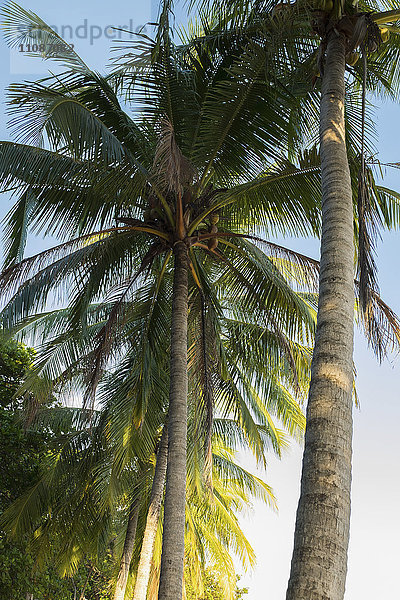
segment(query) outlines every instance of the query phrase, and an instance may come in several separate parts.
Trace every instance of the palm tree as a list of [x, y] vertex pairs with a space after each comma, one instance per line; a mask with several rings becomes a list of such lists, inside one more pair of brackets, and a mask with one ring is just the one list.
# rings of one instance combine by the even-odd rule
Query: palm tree
[[[129, 318], [129, 298], [146, 279], [146, 271], [157, 261], [160, 279], [152, 282], [155, 296], [173, 257], [174, 292], [172, 300], [168, 470], [160, 598], [180, 598], [183, 569], [184, 500], [186, 472], [187, 324], [189, 284], [204, 289], [206, 282], [201, 279], [201, 252], [210, 260], [223, 263], [231, 275], [244, 279], [235, 262], [252, 264], [254, 252], [246, 243], [241, 227], [246, 216], [258, 214], [269, 230], [317, 232], [320, 225], [316, 200], [318, 169], [299, 169], [281, 157], [288, 146], [294, 150], [299, 132], [293, 124], [293, 96], [277, 84], [272, 48], [250, 40], [244, 53], [224, 52], [220, 45], [210, 43], [204, 50], [195, 43], [177, 47], [169, 35], [169, 2], [165, 2], [154, 42], [142, 36], [138, 46], [118, 61], [112, 78], [103, 78], [94, 72], [35, 15], [13, 5], [6, 9], [8, 38], [13, 45], [28, 39], [44, 46], [46, 55], [65, 62], [69, 70], [63, 75], [37, 83], [11, 86], [11, 107], [15, 114], [13, 124], [25, 143], [2, 142], [0, 166], [4, 189], [16, 188], [22, 193], [9, 219], [9, 253], [2, 281], [6, 289], [24, 282], [3, 312], [4, 324], [15, 323], [15, 319], [30, 314], [35, 303], [44, 302], [51, 291], [65, 281], [69, 287], [66, 295], [72, 306], [71, 328], [84, 331], [88, 303], [110, 296], [117, 299], [99, 334], [97, 347], [91, 356], [89, 389], [92, 396], [111, 350], [116, 352], [118, 323]], [[63, 244], [49, 252], [13, 265], [21, 250], [27, 223], [63, 236]], [[123, 111], [116, 95], [123, 89], [126, 99], [140, 105], [144, 119], [136, 123]], [[255, 305], [272, 306], [256, 298], [259, 287], [247, 286]], [[140, 424], [146, 411], [135, 415]], [[52, 150], [41, 148], [47, 142]]]
[[167, 466], [168, 442], [168, 430], [165, 426], [157, 453], [157, 458], [149, 505], [141, 548], [140, 557], [137, 570], [133, 599], [138, 600], [146, 599], [153, 557], [154, 546], [159, 522], [165, 482]]
[[[301, 493], [297, 512], [294, 553], [287, 595], [288, 600], [309, 598], [310, 592], [317, 598], [341, 599], [344, 595], [346, 575], [350, 517], [353, 363], [354, 258], [352, 189], [346, 149], [344, 111], [345, 87], [344, 83], [346, 40], [344, 36], [329, 33], [327, 41], [326, 59], [321, 94], [320, 149], [321, 155], [322, 204], [321, 268], [319, 286], [318, 318], [307, 412], [307, 428], [303, 462]], [[328, 562], [320, 557], [329, 557]]]
[[[0, 164], [3, 188], [15, 187], [21, 195], [9, 219], [10, 250], [2, 280], [6, 289], [23, 282], [3, 313], [5, 326], [43, 304], [51, 291], [66, 283], [66, 295], [72, 306], [71, 328], [85, 331], [85, 313], [89, 302], [111, 296], [117, 299], [99, 335], [98, 344], [91, 357], [88, 398], [93, 395], [107, 357], [117, 344], [115, 337], [118, 323], [129, 317], [129, 298], [146, 280], [146, 272], [156, 260], [161, 280], [173, 259], [173, 284], [171, 328], [168, 466], [164, 514], [163, 553], [159, 598], [176, 598], [181, 596], [184, 549], [184, 518], [186, 471], [187, 345], [188, 284], [202, 285], [199, 252], [239, 274], [231, 259], [232, 252], [243, 258], [246, 252], [238, 226], [246, 212], [259, 211], [263, 202], [268, 216], [276, 208], [272, 227], [312, 230], [318, 229], [318, 210], [313, 200], [318, 175], [278, 159], [286, 144], [290, 96], [264, 83], [265, 54], [249, 53], [250, 64], [245, 78], [237, 69], [237, 61], [214, 50], [215, 62], [208, 52], [197, 56], [177, 50], [169, 34], [169, 2], [165, 2], [154, 42], [142, 36], [138, 49], [120, 61], [112, 78], [105, 79], [92, 72], [74, 52], [36, 16], [12, 4], [6, 10], [9, 42], [27, 39], [39, 41], [49, 56], [65, 62], [67, 73], [38, 83], [11, 86], [10, 107], [15, 113], [13, 123], [24, 143], [2, 142]], [[63, 237], [63, 243], [51, 251], [13, 266], [20, 253], [27, 223]], [[115, 93], [124, 88], [127, 98], [140, 104], [144, 118], [137, 124], [122, 110]], [[232, 147], [243, 147], [243, 153], [231, 152]], [[155, 297], [160, 284], [157, 280], [154, 284]], [[222, 134], [215, 138], [215, 128]], [[41, 147], [47, 142], [51, 149]]]
[[[285, 388], [306, 389], [310, 353], [297, 342], [287, 339], [280, 329], [288, 324], [285, 315], [259, 310], [261, 289], [250, 298], [250, 291], [268, 280], [266, 292], [277, 301], [284, 281], [272, 267], [269, 259], [254, 248], [251, 262], [246, 260], [242, 266], [243, 281], [236, 284], [230, 300], [225, 293], [229, 283], [229, 271], [224, 267], [215, 288], [217, 294], [206, 310], [197, 310], [197, 305], [205, 309], [205, 296], [192, 289], [189, 347], [191, 426], [188, 481], [190, 492], [187, 509], [191, 506], [191, 498], [202, 494], [199, 476], [206, 468], [204, 458], [204, 446], [208, 457], [209, 444], [200, 440], [207, 439], [211, 428], [216, 427], [220, 439], [231, 445], [236, 440], [252, 449], [259, 460], [265, 461], [265, 448], [269, 443], [278, 454], [284, 441], [271, 416], [276, 414], [290, 433], [298, 434], [304, 426], [303, 416], [298, 406]], [[137, 301], [139, 307], [130, 309], [130, 320], [119, 329], [118, 338], [120, 346], [126, 340], [142, 340], [142, 344], [132, 344], [120, 368], [107, 383], [107, 417], [103, 417], [107, 431], [111, 432], [114, 440], [111, 448], [104, 444], [114, 454], [113, 481], [117, 477], [122, 465], [129, 465], [134, 458], [142, 455], [136, 441], [138, 432], [129, 429], [134, 414], [146, 393], [147, 379], [158, 380], [165, 365], [166, 339], [161, 339], [152, 347], [157, 356], [153, 361], [150, 354], [145, 361], [155, 370], [153, 375], [148, 369], [146, 381], [137, 382], [136, 375], [148, 342], [139, 335], [146, 324], [149, 297], [141, 296]], [[40, 379], [40, 389], [48, 391], [74, 377], [80, 380], [82, 363], [86, 362], [101, 330], [105, 317], [114, 307], [91, 306], [87, 316], [88, 329], [85, 336], [76, 340], [73, 330], [67, 328], [71, 316], [66, 308], [30, 318], [18, 327], [19, 334], [25, 334], [37, 347], [37, 368], [26, 387], [31, 390]], [[157, 468], [163, 455], [161, 443], [158, 453], [154, 483], [143, 541], [135, 593], [145, 597], [153, 556], [153, 548], [162, 496], [165, 467]], [[311, 340], [314, 327], [314, 311], [311, 305], [286, 288], [288, 312], [296, 311], [298, 324], [291, 334]], [[131, 561], [137, 513], [133, 511], [128, 523], [115, 595], [122, 595], [126, 586], [127, 564]], [[152, 394], [151, 423], [145, 418], [140, 438], [146, 450], [149, 446], [149, 427], [154, 430], [153, 421], [159, 422], [155, 416], [166, 404], [160, 385]], [[155, 307], [152, 328], [161, 332], [168, 306], [161, 286]], [[214, 420], [205, 389], [216, 395], [211, 405], [231, 416], [229, 420]], [[232, 305], [240, 322], [228, 315], [224, 318], [221, 301]], [[102, 515], [106, 506], [111, 510], [115, 500], [96, 509]], [[205, 435], [199, 437], [204, 419], [209, 422]], [[199, 276], [207, 281], [205, 269], [204, 263]], [[204, 376], [208, 377], [213, 386], [204, 386]], [[131, 507], [137, 509], [136, 499], [131, 499]], [[114, 496], [106, 486], [107, 498]], [[63, 478], [59, 475], [53, 477], [62, 483]], [[159, 404], [154, 406], [154, 392]], [[207, 269], [216, 270], [212, 262]], [[266, 280], [266, 268], [271, 269]], [[111, 464], [107, 457], [106, 468]], [[255, 369], [259, 373], [254, 380]]]
[[[376, 290], [375, 267], [371, 251], [373, 245], [367, 231], [373, 229], [368, 183], [365, 174], [365, 91], [368, 84], [382, 90], [397, 91], [398, 31], [396, 23], [400, 18], [400, 10], [378, 13], [375, 5], [334, 0], [313, 5], [305, 1], [289, 4], [216, 2], [232, 13], [239, 8], [239, 24], [246, 29], [246, 34], [265, 38], [275, 31], [281, 36], [277, 48], [277, 61], [282, 63], [292, 77], [291, 90], [302, 82], [303, 90], [299, 104], [303, 106], [316, 95], [309, 87], [304, 95], [304, 80], [314, 84], [321, 79], [319, 123], [322, 195], [322, 226], [318, 316], [307, 412], [307, 423], [300, 499], [297, 513], [294, 550], [286, 600], [324, 599], [342, 600], [345, 588], [350, 516], [353, 362], [353, 327], [354, 293], [353, 193], [348, 154], [349, 136], [345, 97], [346, 87], [362, 85], [360, 160], [361, 164], [358, 189], [360, 302], [368, 335], [376, 343], [377, 353], [381, 357], [385, 349], [376, 333], [376, 319], [371, 303]], [[346, 68], [354, 78], [353, 85], [345, 75]], [[389, 38], [389, 30], [393, 33], [390, 44], [379, 46]], [[358, 57], [357, 48], [362, 53], [362, 61], [356, 66]], [[369, 54], [378, 52], [377, 58], [369, 60]], [[387, 26], [380, 30], [378, 24]]]
[[136, 535], [137, 523], [139, 515], [139, 503], [137, 502], [132, 504], [129, 510], [129, 513], [126, 532], [124, 545], [121, 558], [120, 567], [118, 574], [113, 598], [116, 600], [124, 600], [125, 594], [133, 552]]
[[[293, 556], [286, 600], [313, 598], [342, 600], [345, 590], [350, 519], [352, 435], [354, 268], [353, 217], [353, 197], [346, 142], [345, 107], [345, 77], [346, 59], [356, 46], [361, 46], [366, 70], [367, 52], [380, 42], [381, 36], [373, 16], [365, 27], [366, 15], [339, 2], [333, 2], [333, 7], [327, 6], [323, 13], [324, 26], [319, 32], [322, 39], [324, 58], [320, 107], [320, 137], [322, 205], [321, 266], [319, 284], [318, 316], [307, 411], [307, 421], [300, 498], [297, 513]], [[373, 266], [369, 265], [360, 242], [361, 272], [361, 304], [366, 321], [373, 319], [369, 298], [374, 289]], [[364, 151], [362, 139], [359, 203], [360, 229], [364, 226], [362, 212], [367, 209], [366, 191], [363, 171]], [[400, 12], [389, 17], [400, 19]], [[350, 20], [350, 31], [345, 27]]]

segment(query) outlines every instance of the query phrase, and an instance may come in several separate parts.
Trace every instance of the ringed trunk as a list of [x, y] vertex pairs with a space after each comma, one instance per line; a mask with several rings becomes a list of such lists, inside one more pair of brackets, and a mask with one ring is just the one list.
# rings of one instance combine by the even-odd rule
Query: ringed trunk
[[159, 592], [158, 600], [182, 600], [182, 585], [184, 562], [185, 501], [186, 483], [187, 410], [188, 377], [187, 372], [187, 328], [188, 306], [188, 248], [182, 240], [174, 245], [174, 276], [171, 335], [170, 378], [169, 412], [168, 425], [168, 457], [164, 511], [163, 538]]
[[130, 565], [132, 557], [136, 533], [139, 512], [140, 504], [138, 501], [132, 503], [129, 514], [127, 528], [121, 560], [120, 567], [115, 590], [113, 600], [124, 600], [128, 578]]
[[168, 428], [166, 423], [164, 428], [157, 454], [156, 464], [151, 493], [150, 502], [142, 544], [135, 586], [133, 600], [146, 600], [151, 568], [155, 540], [158, 527], [167, 468], [168, 440]]
[[331, 30], [328, 41], [325, 70], [323, 79], [320, 112], [320, 138], [322, 181], [322, 219], [321, 262], [317, 326], [311, 373], [300, 498], [297, 511], [293, 556], [286, 600], [343, 600], [345, 588], [349, 535], [352, 439], [353, 329], [354, 314], [353, 217], [352, 191], [345, 140], [344, 104], [345, 100], [345, 38]]

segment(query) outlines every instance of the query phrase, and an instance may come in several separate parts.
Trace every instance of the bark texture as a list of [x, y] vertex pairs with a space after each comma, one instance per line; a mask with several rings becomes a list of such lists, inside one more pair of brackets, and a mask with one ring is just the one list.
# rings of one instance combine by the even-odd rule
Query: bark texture
[[163, 541], [159, 593], [158, 600], [182, 600], [182, 585], [184, 562], [185, 497], [186, 485], [187, 410], [187, 395], [188, 387], [187, 364], [187, 327], [188, 305], [188, 250], [185, 242], [178, 242], [174, 248], [175, 259], [171, 335], [170, 380], [168, 435], [168, 458], [166, 488], [164, 507]]
[[124, 600], [130, 565], [132, 557], [136, 533], [140, 504], [138, 501], [132, 503], [129, 514], [125, 539], [123, 551], [121, 559], [120, 567], [115, 590], [113, 600]]
[[352, 439], [353, 325], [354, 316], [353, 215], [352, 192], [345, 141], [344, 104], [345, 39], [332, 31], [328, 40], [326, 61], [322, 87], [320, 133], [322, 180], [322, 227], [318, 317], [307, 412], [307, 422], [300, 497], [297, 513], [293, 556], [286, 600], [343, 600], [347, 568], [347, 556], [349, 537]]
[[145, 527], [140, 556], [135, 586], [133, 600], [146, 600], [151, 568], [154, 546], [159, 520], [165, 482], [167, 466], [168, 442], [168, 432], [167, 425], [165, 425], [157, 454], [156, 464], [150, 499], [150, 503]]

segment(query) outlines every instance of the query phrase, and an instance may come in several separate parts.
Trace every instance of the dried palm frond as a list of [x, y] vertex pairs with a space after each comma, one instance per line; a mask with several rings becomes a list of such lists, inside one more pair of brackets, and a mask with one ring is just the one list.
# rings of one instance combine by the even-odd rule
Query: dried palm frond
[[153, 171], [161, 187], [168, 192], [181, 192], [183, 186], [187, 185], [192, 183], [196, 173], [195, 169], [191, 163], [182, 153], [176, 141], [174, 129], [172, 124], [168, 118], [164, 117], [160, 123], [159, 140], [155, 152], [153, 167]]

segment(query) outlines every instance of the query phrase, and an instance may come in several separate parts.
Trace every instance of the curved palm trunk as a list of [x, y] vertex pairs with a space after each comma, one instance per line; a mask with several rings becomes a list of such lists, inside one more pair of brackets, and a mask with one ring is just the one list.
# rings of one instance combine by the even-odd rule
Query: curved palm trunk
[[115, 590], [113, 600], [124, 600], [130, 565], [132, 557], [136, 533], [140, 504], [138, 501], [132, 503], [129, 514], [127, 528], [121, 562]]
[[168, 430], [167, 425], [165, 425], [158, 450], [155, 470], [151, 493], [150, 502], [142, 544], [133, 598], [133, 600], [146, 600], [155, 540], [160, 514], [167, 467], [168, 441]]
[[169, 438], [166, 489], [164, 505], [163, 542], [162, 552], [159, 594], [159, 600], [181, 600], [184, 559], [185, 499], [186, 483], [187, 409], [187, 393], [188, 389], [187, 372], [187, 326], [188, 304], [188, 250], [185, 242], [178, 242], [174, 247], [175, 259], [171, 335], [170, 382], [168, 433]]
[[297, 513], [293, 558], [286, 600], [342, 600], [345, 588], [350, 515], [352, 420], [352, 369], [354, 302], [353, 273], [353, 212], [351, 184], [345, 142], [344, 101], [345, 39], [332, 31], [328, 41], [325, 71], [322, 88], [320, 132], [322, 180], [322, 217], [321, 262], [318, 315], [307, 414], [307, 423], [300, 498]]

